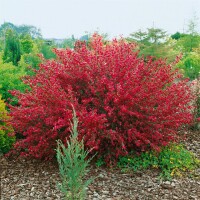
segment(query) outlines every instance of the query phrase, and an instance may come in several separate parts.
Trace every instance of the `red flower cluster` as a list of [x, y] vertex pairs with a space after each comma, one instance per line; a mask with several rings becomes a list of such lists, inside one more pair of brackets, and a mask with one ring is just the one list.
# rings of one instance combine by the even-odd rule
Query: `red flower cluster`
[[70, 121], [72, 118], [72, 109], [71, 104], [74, 105], [79, 121], [79, 137], [84, 139], [85, 146], [104, 157], [107, 162], [132, 150], [143, 151], [150, 149], [159, 150], [160, 147], [176, 139], [177, 128], [184, 124], [189, 123], [192, 119], [190, 103], [193, 97], [187, 84], [187, 80], [183, 80], [180, 75], [162, 60], [154, 61], [153, 60], [145, 61], [137, 56], [137, 52], [134, 51], [134, 44], [129, 44], [122, 39], [113, 41], [105, 44], [99, 35], [94, 35], [91, 39], [89, 45], [79, 42], [75, 45], [75, 49], [55, 50], [57, 56], [57, 60], [48, 60], [42, 64], [35, 77], [29, 77], [25, 82], [31, 87], [30, 91], [23, 94], [16, 91], [12, 93], [19, 99], [19, 107], [11, 107], [12, 123], [17, 133], [23, 134], [25, 138], [17, 142], [15, 147], [23, 149], [23, 155], [30, 155], [39, 158], [50, 158], [55, 155], [56, 141], [58, 139], [65, 140], [70, 134]]

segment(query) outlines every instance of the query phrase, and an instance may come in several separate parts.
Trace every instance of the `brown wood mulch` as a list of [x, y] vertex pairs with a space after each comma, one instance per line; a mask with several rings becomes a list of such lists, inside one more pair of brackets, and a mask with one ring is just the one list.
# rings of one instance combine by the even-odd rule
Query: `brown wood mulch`
[[[200, 200], [200, 169], [197, 169], [192, 177], [188, 176], [182, 177], [183, 178], [172, 179], [172, 181], [165, 181], [158, 179], [159, 171], [150, 169], [142, 172], [123, 173], [120, 169], [97, 168], [95, 165], [92, 165], [91, 170], [88, 176], [96, 178], [93, 183], [89, 186], [87, 200], [133, 200], [131, 199], [139, 200], [152, 200], [156, 199], [161, 200], [171, 200], [175, 199], [180, 200], [185, 200], [189, 199], [194, 200]], [[60, 181], [57, 163], [42, 162], [35, 160], [16, 159], [10, 160], [0, 157], [1, 182], [0, 193], [1, 200], [44, 200], [42, 199], [56, 200], [63, 199], [63, 196], [57, 188], [56, 183]], [[187, 131], [187, 140], [184, 142], [187, 149], [193, 151], [200, 160], [200, 131]]]

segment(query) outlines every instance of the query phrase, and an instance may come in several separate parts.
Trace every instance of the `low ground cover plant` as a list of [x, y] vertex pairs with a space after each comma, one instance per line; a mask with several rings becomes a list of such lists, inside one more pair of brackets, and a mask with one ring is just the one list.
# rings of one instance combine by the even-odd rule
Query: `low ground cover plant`
[[86, 159], [88, 155], [88, 151], [84, 150], [84, 145], [83, 140], [79, 141], [78, 140], [78, 129], [77, 131], [78, 124], [78, 120], [76, 116], [75, 110], [74, 109], [73, 120], [71, 127], [71, 135], [68, 141], [67, 140], [65, 145], [59, 139], [58, 144], [56, 151], [57, 160], [59, 165], [59, 170], [61, 178], [61, 183], [58, 184], [58, 188], [62, 191], [64, 195], [66, 200], [82, 200], [86, 199], [86, 190], [88, 186], [92, 181], [92, 179], [84, 180], [85, 176], [88, 172], [89, 171], [88, 169], [89, 163], [91, 159]]
[[135, 171], [139, 170], [143, 170], [149, 168], [157, 168], [161, 170], [160, 177], [166, 179], [170, 179], [176, 176], [178, 177], [182, 176], [187, 172], [191, 173], [194, 169], [200, 166], [200, 160], [196, 158], [194, 154], [186, 149], [184, 147], [182, 144], [170, 144], [169, 146], [163, 147], [160, 153], [154, 151], [144, 152], [139, 155], [138, 156], [135, 152], [127, 156], [119, 158], [118, 165], [121, 168], [126, 170], [130, 170], [131, 169]]
[[1, 94], [0, 97], [0, 154], [3, 154], [8, 152], [12, 146], [15, 141], [15, 137], [13, 135], [13, 129], [9, 122], [9, 117], [6, 108], [5, 102], [1, 99]]
[[134, 44], [130, 44], [122, 39], [105, 42], [100, 35], [95, 34], [86, 45], [84, 42], [77, 42], [74, 49], [55, 49], [55, 53], [58, 57], [54, 60], [46, 60], [40, 67], [35, 76], [27, 78], [24, 82], [32, 89], [23, 93], [16, 91], [11, 92], [18, 100], [19, 106], [10, 107], [12, 119], [12, 124], [16, 132], [24, 136], [22, 140], [16, 142], [15, 149], [21, 150], [21, 155], [30, 156], [42, 159], [50, 159], [55, 157], [56, 140], [60, 139], [63, 142], [70, 137], [70, 125], [69, 121], [72, 117], [71, 104], [75, 107], [79, 121], [79, 140], [84, 139], [84, 145], [86, 149], [93, 149], [92, 153], [98, 153], [99, 157], [102, 156], [104, 160], [107, 164], [117, 160], [119, 156], [123, 156], [134, 150], [138, 152], [153, 150], [160, 151], [161, 147], [165, 146], [169, 143], [178, 140], [177, 130], [184, 124], [188, 124], [192, 121], [191, 102], [194, 98], [187, 80], [182, 77], [176, 69], [175, 71], [172, 64], [168, 64], [163, 60], [144, 59], [138, 57]]

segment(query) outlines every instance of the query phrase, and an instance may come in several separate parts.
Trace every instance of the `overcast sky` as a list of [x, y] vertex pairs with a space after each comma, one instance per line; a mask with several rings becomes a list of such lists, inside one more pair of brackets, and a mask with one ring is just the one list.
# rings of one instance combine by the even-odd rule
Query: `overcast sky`
[[6, 22], [10, 22], [16, 25], [26, 24], [29, 25], [33, 25], [41, 29], [42, 35], [46, 38], [65, 38], [74, 34], [75, 37], [79, 37], [87, 31], [91, 33], [98, 29], [102, 33], [107, 33], [112, 37], [121, 35], [126, 36], [135, 31], [142, 29], [144, 30], [153, 26], [156, 28], [161, 28], [171, 33], [178, 31], [182, 31], [187, 29], [188, 20], [192, 19], [196, 15], [199, 19], [200, 24], [200, 0], [0, 0], [0, 24]]

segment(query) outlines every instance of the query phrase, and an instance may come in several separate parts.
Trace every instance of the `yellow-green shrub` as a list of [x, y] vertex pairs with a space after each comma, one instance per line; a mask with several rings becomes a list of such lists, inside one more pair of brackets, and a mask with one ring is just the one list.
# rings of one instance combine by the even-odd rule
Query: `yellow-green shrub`
[[8, 152], [15, 140], [15, 138], [13, 135], [12, 137], [13, 129], [9, 123], [9, 117], [5, 107], [5, 102], [1, 99], [1, 95], [0, 97], [0, 153], [4, 153]]

